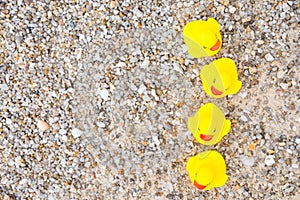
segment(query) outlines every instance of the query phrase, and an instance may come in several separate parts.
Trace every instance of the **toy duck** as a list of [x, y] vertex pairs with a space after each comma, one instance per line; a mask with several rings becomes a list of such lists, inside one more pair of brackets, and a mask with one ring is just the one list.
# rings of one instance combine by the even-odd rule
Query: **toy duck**
[[203, 190], [207, 190], [211, 189], [215, 187], [219, 187], [223, 186], [226, 182], [228, 178], [227, 174], [226, 173], [226, 164], [224, 159], [222, 155], [216, 151], [212, 150], [213, 151], [208, 151], [202, 152], [190, 158], [189, 159], [186, 166], [190, 179], [192, 182], [198, 189]]
[[238, 80], [237, 68], [233, 60], [228, 58], [222, 58], [214, 61], [207, 65], [203, 66], [201, 71], [200, 74], [205, 92], [210, 96], [216, 98], [220, 98], [225, 96], [229, 94], [233, 94], [237, 93], [240, 89], [242, 85], [242, 82]]
[[224, 114], [223, 113], [215, 104], [211, 103], [206, 103], [208, 104], [203, 105], [195, 114], [194, 116], [189, 118], [188, 121], [188, 128], [189, 130], [193, 135], [197, 141], [204, 145], [213, 145], [219, 142], [225, 135], [229, 133], [231, 126], [231, 122], [225, 118]]
[[197, 58], [215, 55], [215, 54], [219, 52], [222, 45], [222, 40], [220, 32], [220, 26], [216, 20], [212, 18], [210, 18], [206, 21], [199, 20], [190, 22], [186, 24], [183, 30], [183, 35], [184, 41], [188, 48], [188, 52], [192, 57]]

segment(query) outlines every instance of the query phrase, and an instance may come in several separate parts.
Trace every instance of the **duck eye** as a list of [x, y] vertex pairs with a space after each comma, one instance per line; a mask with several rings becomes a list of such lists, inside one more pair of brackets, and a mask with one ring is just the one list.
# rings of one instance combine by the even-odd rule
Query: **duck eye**
[[216, 128], [212, 131], [215, 133], [216, 132]]
[[213, 83], [216, 83], [216, 78], [214, 78], [213, 81]]
[[202, 47], [205, 49], [207, 49], [207, 47], [205, 46]]
[[200, 128], [197, 129], [200, 131]]

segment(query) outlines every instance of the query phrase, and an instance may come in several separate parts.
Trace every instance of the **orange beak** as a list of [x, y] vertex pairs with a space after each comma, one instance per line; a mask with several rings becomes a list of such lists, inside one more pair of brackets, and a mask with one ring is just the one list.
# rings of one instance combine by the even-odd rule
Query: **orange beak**
[[198, 184], [195, 180], [194, 182], [194, 186], [201, 190], [205, 189], [206, 187], [206, 186]]
[[209, 141], [215, 136], [211, 135], [208, 135], [200, 134], [200, 138], [205, 141]]
[[221, 43], [219, 39], [218, 39], [216, 43], [213, 47], [210, 48], [211, 51], [214, 51], [219, 49]]
[[211, 86], [211, 92], [215, 95], [219, 95], [223, 94], [223, 92], [216, 89], [215, 87]]

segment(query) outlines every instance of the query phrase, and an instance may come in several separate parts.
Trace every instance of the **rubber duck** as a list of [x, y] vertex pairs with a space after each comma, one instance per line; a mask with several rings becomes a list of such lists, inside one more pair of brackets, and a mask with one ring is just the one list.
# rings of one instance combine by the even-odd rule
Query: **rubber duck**
[[189, 159], [186, 166], [189, 176], [190, 179], [194, 185], [196, 187], [201, 190], [208, 190], [216, 187], [220, 187], [224, 185], [227, 181], [228, 177], [226, 173], [226, 164], [224, 159], [222, 155], [213, 149], [212, 151], [208, 151], [202, 152], [190, 158]]
[[183, 35], [184, 41], [188, 48], [188, 52], [192, 57], [197, 58], [203, 57], [212, 56], [219, 52], [222, 45], [222, 38], [220, 32], [220, 26], [218, 22], [214, 19], [209, 17], [207, 21], [199, 20], [193, 21], [186, 24], [183, 30]]
[[195, 113], [195, 115], [194, 116], [189, 118], [188, 121], [188, 128], [198, 142], [204, 145], [213, 145], [219, 142], [223, 137], [229, 133], [231, 127], [231, 123], [230, 120], [226, 120], [226, 119], [223, 113], [220, 109], [219, 107], [212, 103], [208, 103], [204, 105]]
[[229, 94], [233, 94], [237, 93], [240, 89], [242, 85], [242, 82], [238, 80], [237, 68], [233, 60], [228, 58], [221, 58], [214, 61], [207, 65], [203, 66], [200, 75], [203, 84], [204, 90], [209, 96], [216, 98], [220, 98], [225, 96]]

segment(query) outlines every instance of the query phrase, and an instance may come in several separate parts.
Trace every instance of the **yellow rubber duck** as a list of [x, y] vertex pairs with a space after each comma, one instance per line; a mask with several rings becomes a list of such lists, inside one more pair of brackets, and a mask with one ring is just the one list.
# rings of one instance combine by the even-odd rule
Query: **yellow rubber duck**
[[224, 159], [222, 155], [216, 151], [212, 150], [213, 151], [208, 151], [202, 152], [190, 158], [189, 159], [186, 166], [190, 179], [194, 185], [196, 187], [201, 190], [207, 190], [211, 189], [215, 187], [219, 187], [223, 186], [226, 182], [228, 178], [227, 174], [226, 173], [226, 164]]
[[225, 96], [229, 94], [233, 94], [237, 93], [240, 89], [242, 85], [242, 82], [238, 80], [237, 68], [233, 60], [228, 58], [221, 58], [214, 61], [207, 65], [203, 66], [201, 71], [200, 74], [205, 92], [210, 96], [216, 98], [220, 98]]
[[194, 116], [189, 118], [188, 121], [188, 128], [198, 142], [204, 145], [213, 145], [219, 142], [223, 137], [229, 133], [231, 126], [231, 122], [225, 118], [224, 114], [223, 113], [215, 104], [211, 103], [206, 103], [208, 104], [203, 105], [195, 114]]
[[186, 24], [183, 30], [183, 35], [184, 41], [188, 48], [188, 52], [192, 57], [197, 58], [215, 55], [215, 54], [219, 52], [222, 45], [222, 38], [220, 32], [220, 26], [218, 22], [214, 19], [210, 17], [207, 21], [199, 20], [193, 21]]

